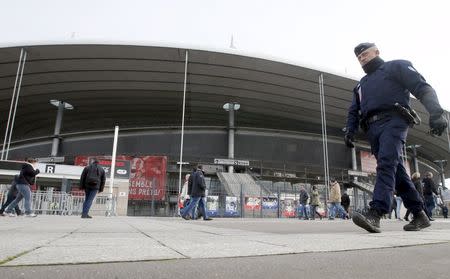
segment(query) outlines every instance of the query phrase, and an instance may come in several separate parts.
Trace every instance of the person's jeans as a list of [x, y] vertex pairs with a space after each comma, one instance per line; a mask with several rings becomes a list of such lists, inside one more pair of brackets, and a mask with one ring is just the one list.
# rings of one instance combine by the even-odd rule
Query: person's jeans
[[183, 205], [183, 208], [180, 209], [180, 215], [183, 216], [185, 214], [186, 210], [186, 209], [188, 206], [190, 202], [190, 199], [189, 199], [185, 200], [185, 201]]
[[[18, 194], [13, 193], [12, 189], [11, 191], [10, 189], [7, 194], [7, 199], [3, 205], [2, 206], [0, 210], [0, 214], [3, 214], [5, 210], [8, 206], [10, 204], [14, 201], [17, 195]], [[19, 215], [21, 214], [21, 211], [18, 205], [16, 205], [14, 209], [15, 209], [16, 214]]]
[[330, 211], [329, 217], [333, 219], [334, 218], [335, 218], [337, 213], [339, 213], [344, 220], [346, 217], [346, 213], [342, 206], [341, 206], [340, 202], [331, 202]]
[[396, 197], [396, 216], [399, 220], [401, 218], [400, 211], [401, 211], [402, 199], [401, 197], [397, 196]]
[[317, 210], [318, 205], [310, 205], [310, 218], [314, 220], [315, 218], [315, 214], [316, 214], [320, 217], [318, 218], [322, 218], [322, 217]]
[[206, 205], [206, 197], [191, 197], [189, 204], [185, 208], [184, 207], [182, 212], [180, 212], [181, 216], [184, 216], [189, 215], [193, 220], [197, 216], [196, 212], [197, 208], [198, 205], [199, 209], [200, 210], [201, 210], [203, 214], [203, 219], [207, 219], [208, 218], [207, 214]]
[[18, 184], [16, 185], [18, 192], [18, 193], [15, 199], [5, 210], [6, 213], [11, 213], [13, 208], [15, 208], [22, 199], [24, 199], [25, 214], [30, 214], [32, 213], [31, 208], [31, 190], [29, 185], [25, 184]]
[[299, 218], [299, 219], [303, 217], [304, 219], [308, 219], [308, 215], [307, 211], [306, 204], [300, 204], [301, 217], [300, 215]]
[[[208, 218], [207, 213], [206, 201], [206, 197], [201, 197], [199, 201], [198, 206], [198, 210], [201, 210], [203, 214], [203, 218], [204, 220]], [[197, 207], [195, 207], [193, 213], [195, 214], [195, 209], [196, 211]], [[196, 216], [196, 215], [192, 215], [195, 216]]]
[[195, 209], [196, 209], [200, 199], [202, 198], [200, 197], [192, 197], [191, 195], [189, 204], [185, 207], [184, 207], [182, 212], [180, 212], [180, 213], [182, 217], [185, 216], [189, 215], [191, 218], [191, 219], [195, 217]]
[[428, 215], [431, 219], [432, 216], [432, 212], [435, 207], [435, 201], [433, 196], [431, 195], [425, 195], [424, 197], [424, 201], [426, 209], [427, 209]]
[[88, 214], [93, 201], [98, 191], [99, 190], [91, 189], [85, 189], [85, 200], [83, 204], [82, 216], [87, 216]]

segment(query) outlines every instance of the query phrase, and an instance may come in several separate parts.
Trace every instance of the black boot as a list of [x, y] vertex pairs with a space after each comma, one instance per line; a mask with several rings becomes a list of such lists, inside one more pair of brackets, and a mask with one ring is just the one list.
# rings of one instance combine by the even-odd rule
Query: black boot
[[421, 211], [413, 215], [413, 217], [411, 222], [403, 227], [404, 230], [407, 231], [418, 231], [431, 225], [430, 221], [429, 221], [427, 216], [424, 211]]
[[367, 212], [367, 213], [362, 214], [357, 212], [354, 212], [352, 219], [355, 224], [360, 227], [372, 233], [380, 233], [380, 219], [381, 215], [374, 209], [370, 208]]

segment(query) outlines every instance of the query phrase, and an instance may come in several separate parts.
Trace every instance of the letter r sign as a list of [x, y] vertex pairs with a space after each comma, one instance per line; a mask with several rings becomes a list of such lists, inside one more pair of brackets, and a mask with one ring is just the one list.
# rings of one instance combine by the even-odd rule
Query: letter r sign
[[48, 173], [55, 173], [55, 169], [56, 165], [46, 165], [45, 168], [45, 172]]

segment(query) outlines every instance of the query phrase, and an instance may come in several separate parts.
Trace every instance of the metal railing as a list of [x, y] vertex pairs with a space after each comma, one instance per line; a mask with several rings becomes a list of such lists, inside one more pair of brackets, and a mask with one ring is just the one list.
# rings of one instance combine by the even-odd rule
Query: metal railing
[[[85, 197], [83, 193], [75, 194], [53, 191], [37, 191], [32, 193], [32, 198], [31, 207], [33, 212], [37, 214], [50, 215], [81, 215]], [[96, 196], [89, 211], [91, 215], [107, 215], [109, 212], [109, 204], [110, 198], [109, 194], [103, 194], [103, 193]], [[117, 196], [112, 196], [112, 202], [111, 215], [115, 216], [117, 207]], [[0, 201], [2, 205], [6, 202], [7, 196], [7, 191], [3, 189], [0, 193]], [[24, 209], [24, 199], [19, 204], [20, 209]]]

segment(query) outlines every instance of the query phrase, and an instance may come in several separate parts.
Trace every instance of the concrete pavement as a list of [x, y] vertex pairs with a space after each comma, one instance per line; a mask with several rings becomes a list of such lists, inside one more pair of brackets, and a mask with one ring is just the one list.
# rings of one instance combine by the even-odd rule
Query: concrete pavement
[[310, 255], [317, 255], [321, 257], [332, 252], [362, 254], [383, 249], [398, 251], [405, 247], [428, 251], [438, 247], [442, 250], [450, 249], [450, 221], [441, 219], [434, 222], [431, 228], [418, 232], [403, 232], [402, 227], [406, 222], [387, 220], [382, 221], [383, 234], [370, 234], [354, 226], [351, 221], [336, 220], [310, 221], [291, 219], [215, 219], [211, 221], [186, 221], [179, 218], [111, 217], [96, 217], [92, 219], [83, 219], [73, 216], [40, 216], [36, 218], [0, 217], [0, 271], [27, 270], [32, 266], [51, 265], [115, 263], [149, 261], [159, 264], [161, 260], [171, 263], [186, 263], [191, 260], [208, 261], [218, 260], [231, 262], [242, 257], [254, 257], [267, 256], [276, 258], [289, 256], [296, 257]]

